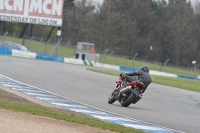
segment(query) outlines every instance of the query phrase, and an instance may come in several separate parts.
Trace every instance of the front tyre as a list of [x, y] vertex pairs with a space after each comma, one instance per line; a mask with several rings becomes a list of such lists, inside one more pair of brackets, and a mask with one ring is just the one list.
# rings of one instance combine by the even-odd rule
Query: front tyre
[[108, 103], [111, 104], [115, 102], [116, 100], [115, 95], [116, 91], [115, 91], [109, 96], [108, 101]]
[[121, 106], [126, 107], [127, 107], [131, 104], [135, 97], [135, 95], [131, 93], [130, 94], [127, 98], [121, 98], [120, 101]]

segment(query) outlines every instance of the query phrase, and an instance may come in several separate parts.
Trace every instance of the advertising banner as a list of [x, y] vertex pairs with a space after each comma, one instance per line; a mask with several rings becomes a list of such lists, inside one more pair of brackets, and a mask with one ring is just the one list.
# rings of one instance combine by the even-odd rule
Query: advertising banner
[[62, 18], [63, 14], [64, 0], [0, 0], [0, 21], [7, 21], [12, 22], [27, 23], [43, 25], [56, 26], [62, 27]]

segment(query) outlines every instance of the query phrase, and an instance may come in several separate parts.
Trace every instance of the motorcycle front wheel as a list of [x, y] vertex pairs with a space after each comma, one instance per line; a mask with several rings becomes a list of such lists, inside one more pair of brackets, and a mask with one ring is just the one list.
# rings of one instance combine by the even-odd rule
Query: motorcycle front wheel
[[111, 104], [115, 102], [116, 100], [115, 95], [116, 91], [115, 91], [112, 93], [111, 94], [108, 99], [108, 103]]

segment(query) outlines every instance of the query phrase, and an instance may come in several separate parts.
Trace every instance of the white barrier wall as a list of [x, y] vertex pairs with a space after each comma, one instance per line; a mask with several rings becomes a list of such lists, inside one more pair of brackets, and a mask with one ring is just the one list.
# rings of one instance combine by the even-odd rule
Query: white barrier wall
[[95, 63], [94, 66], [97, 67], [105, 68], [110, 69], [116, 70], [120, 70], [120, 67], [118, 66], [105, 64], [99, 63]]
[[77, 64], [84, 65], [83, 60], [76, 59], [70, 58], [64, 58], [64, 62], [66, 63]]
[[12, 50], [12, 56], [21, 57], [27, 58], [31, 58], [35, 59], [37, 54], [35, 53], [23, 51], [16, 50]]
[[[67, 63], [75, 64], [84, 65], [97, 67], [102, 68], [110, 69], [120, 71], [120, 66], [111, 65], [100, 63], [96, 62], [98, 63], [92, 62], [94, 61], [83, 60], [71, 58], [64, 58], [64, 62]], [[19, 57], [29, 58], [36, 59], [37, 55], [37, 53], [27, 52], [16, 50], [12, 50], [12, 54], [10, 55], [14, 56]], [[163, 72], [151, 70], [150, 71], [149, 73], [152, 75], [165, 76], [169, 77], [173, 77], [177, 78], [178, 76], [175, 74], [174, 74]], [[200, 79], [200, 75], [199, 74], [198, 79]], [[47, 54], [46, 56], [48, 56]]]
[[178, 78], [177, 77], [177, 75], [175, 74], [165, 73], [167, 72], [163, 72], [151, 70], [149, 72], [150, 75], [165, 76]]

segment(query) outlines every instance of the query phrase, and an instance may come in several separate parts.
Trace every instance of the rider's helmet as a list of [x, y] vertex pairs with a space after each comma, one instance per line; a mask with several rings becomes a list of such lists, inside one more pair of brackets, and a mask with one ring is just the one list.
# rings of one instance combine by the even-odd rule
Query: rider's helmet
[[141, 67], [141, 70], [146, 72], [149, 73], [149, 67], [146, 65], [145, 65]]

